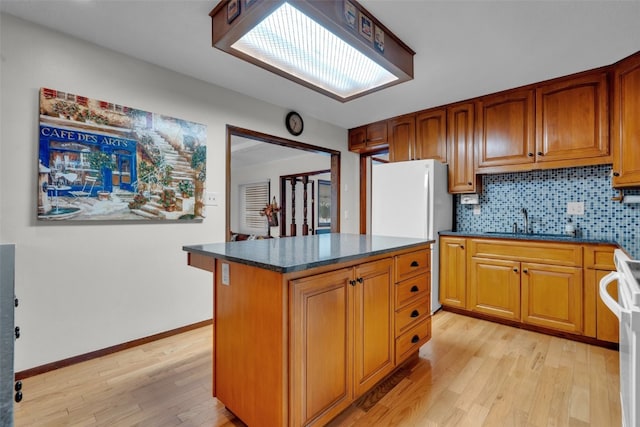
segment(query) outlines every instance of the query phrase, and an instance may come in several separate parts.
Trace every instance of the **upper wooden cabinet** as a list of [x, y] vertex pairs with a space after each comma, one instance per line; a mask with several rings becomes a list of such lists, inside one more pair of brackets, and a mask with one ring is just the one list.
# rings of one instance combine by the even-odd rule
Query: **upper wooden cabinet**
[[362, 152], [375, 151], [386, 148], [388, 145], [388, 135], [387, 120], [384, 121], [376, 122], [349, 130], [349, 150], [362, 153]]
[[609, 138], [609, 125], [607, 71], [599, 70], [536, 87], [536, 162], [544, 163], [553, 162], [550, 167], [567, 166], [575, 166], [607, 163], [611, 161]]
[[613, 130], [612, 135], [613, 155], [613, 186], [618, 188], [636, 186], [640, 186], [640, 70], [640, 52], [617, 63], [614, 67], [613, 94]]
[[416, 148], [416, 142], [415, 115], [411, 114], [392, 119], [388, 121], [389, 147], [389, 160], [393, 162], [409, 160], [415, 160], [419, 158]]
[[424, 111], [417, 113], [415, 118], [416, 128], [416, 151], [418, 159], [435, 159], [443, 163], [448, 162], [447, 151], [446, 126], [447, 110], [444, 108], [439, 108]]
[[535, 160], [535, 120], [534, 93], [533, 88], [484, 97], [477, 102], [477, 119], [476, 123], [477, 135], [476, 157], [477, 161], [476, 168], [478, 172], [489, 172], [493, 169], [507, 165], [526, 165], [528, 169]]
[[474, 166], [474, 104], [470, 102], [453, 105], [447, 111], [447, 146], [449, 155], [448, 182], [449, 193], [473, 193], [479, 190], [479, 185], [477, 184]]
[[389, 155], [390, 161], [399, 161], [429, 159], [435, 159], [443, 163], [447, 163], [446, 125], [447, 109], [438, 109], [426, 110], [418, 113], [401, 116], [388, 121], [389, 143]]

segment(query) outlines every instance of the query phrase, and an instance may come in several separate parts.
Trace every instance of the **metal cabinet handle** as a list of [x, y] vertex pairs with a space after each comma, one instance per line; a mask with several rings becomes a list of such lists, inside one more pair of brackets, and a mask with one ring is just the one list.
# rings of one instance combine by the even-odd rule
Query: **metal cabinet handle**
[[354, 280], [349, 280], [349, 284], [352, 286], [355, 286], [356, 285], [356, 281]]
[[14, 331], [15, 337], [16, 339], [20, 338], [20, 327], [16, 326]]
[[410, 315], [411, 318], [415, 318], [419, 316], [420, 314], [418, 310], [413, 310]]
[[417, 335], [414, 335], [411, 340], [411, 343], [417, 343], [420, 339], [421, 338]]
[[533, 157], [535, 155], [531, 152], [529, 152], [528, 155], [529, 157]]
[[419, 291], [419, 287], [415, 285], [411, 287], [410, 292], [414, 293]]
[[528, 273], [528, 269], [523, 269], [523, 273], [526, 273], [524, 274]]
[[412, 267], [418, 267], [419, 265], [420, 264], [416, 261], [412, 261], [410, 265]]
[[362, 284], [364, 281], [365, 280], [361, 277], [360, 277], [356, 279], [357, 282]]
[[516, 273], [519, 271], [517, 270], [519, 269], [515, 268], [512, 270]]
[[620, 175], [620, 173], [618, 172], [613, 172], [613, 176], [615, 177], [619, 177]]
[[543, 156], [544, 155], [543, 152], [539, 151], [540, 152], [537, 152], [538, 157], [539, 156]]

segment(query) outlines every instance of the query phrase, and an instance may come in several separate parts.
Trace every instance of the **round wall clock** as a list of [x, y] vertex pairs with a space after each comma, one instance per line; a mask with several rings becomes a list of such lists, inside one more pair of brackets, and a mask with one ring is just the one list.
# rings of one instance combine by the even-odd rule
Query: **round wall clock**
[[303, 120], [299, 113], [295, 112], [296, 111], [292, 111], [287, 114], [285, 121], [285, 124], [287, 129], [292, 135], [296, 136], [300, 135], [303, 131], [303, 127], [304, 125]]

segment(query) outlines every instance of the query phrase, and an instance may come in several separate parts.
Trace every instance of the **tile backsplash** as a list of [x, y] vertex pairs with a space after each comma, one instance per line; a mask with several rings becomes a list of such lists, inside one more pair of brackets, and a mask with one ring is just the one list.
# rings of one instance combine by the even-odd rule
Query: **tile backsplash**
[[[523, 230], [524, 217], [520, 210], [525, 207], [528, 211], [529, 225], [534, 233], [563, 233], [569, 216], [577, 230], [578, 237], [608, 240], [616, 242], [620, 245], [635, 259], [640, 259], [640, 204], [624, 204], [610, 199], [619, 193], [611, 187], [611, 165], [594, 166], [487, 175], [482, 176], [483, 191], [480, 197], [480, 215], [474, 214], [474, 205], [461, 205], [460, 195], [456, 196], [456, 220], [457, 231], [471, 231], [475, 232], [498, 231], [510, 232], [514, 222], [518, 224], [518, 229]], [[584, 202], [584, 215], [567, 215], [567, 202]], [[624, 195], [640, 195], [640, 190], [626, 190]]]

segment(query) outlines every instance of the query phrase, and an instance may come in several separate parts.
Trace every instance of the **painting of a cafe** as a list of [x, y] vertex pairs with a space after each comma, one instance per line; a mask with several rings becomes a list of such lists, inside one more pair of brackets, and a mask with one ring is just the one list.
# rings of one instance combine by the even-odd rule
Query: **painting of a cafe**
[[39, 158], [38, 171], [38, 219], [45, 220], [201, 220], [204, 216], [204, 197], [206, 173], [206, 127], [200, 124], [51, 89], [42, 88], [40, 92]]

